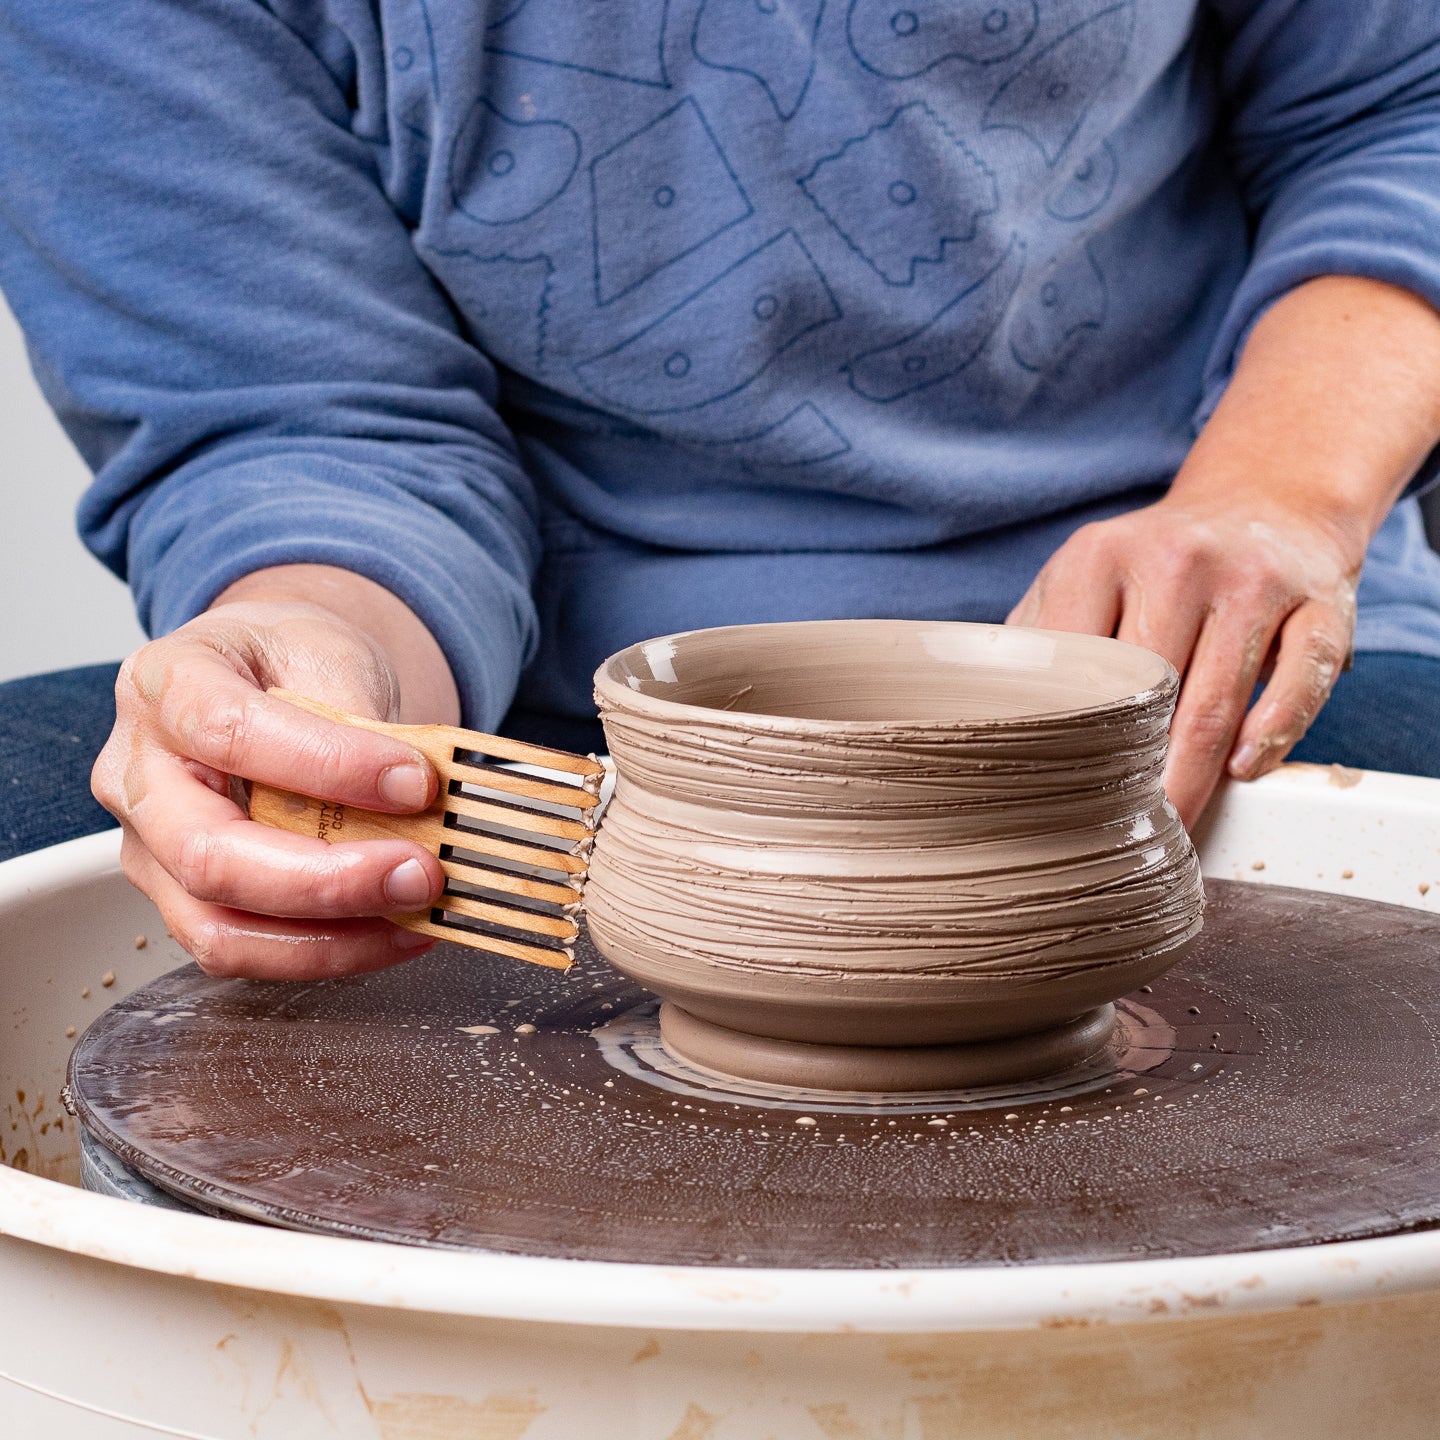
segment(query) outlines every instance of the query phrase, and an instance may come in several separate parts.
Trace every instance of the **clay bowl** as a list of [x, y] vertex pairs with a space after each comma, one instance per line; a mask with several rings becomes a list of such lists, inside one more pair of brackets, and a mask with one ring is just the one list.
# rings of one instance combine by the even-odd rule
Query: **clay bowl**
[[1196, 853], [1160, 785], [1168, 722], [1179, 686], [1174, 668], [1154, 653], [1109, 639], [988, 625], [871, 620], [751, 625], [682, 633], [624, 649], [596, 672], [596, 695], [618, 778], [593, 854], [585, 909], [594, 943], [619, 970], [663, 997], [662, 1034], [669, 1049], [706, 1068], [756, 1079], [862, 1091], [995, 1083], [1061, 1069], [1103, 1049], [1114, 1021], [1112, 1001], [1166, 970], [1200, 928], [1203, 899]]

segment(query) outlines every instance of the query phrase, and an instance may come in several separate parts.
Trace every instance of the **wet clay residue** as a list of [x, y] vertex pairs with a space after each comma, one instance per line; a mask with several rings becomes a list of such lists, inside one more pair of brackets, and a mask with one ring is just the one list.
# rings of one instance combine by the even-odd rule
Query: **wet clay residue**
[[597, 697], [619, 779], [592, 858], [587, 910], [594, 943], [622, 971], [714, 1028], [711, 1064], [755, 1075], [753, 1039], [871, 1048], [954, 1045], [1029, 1034], [1067, 1024], [1164, 970], [1200, 927], [1202, 895], [1194, 850], [1160, 786], [1167, 729], [1179, 681], [1162, 658], [1112, 640], [995, 626], [915, 622], [859, 621], [734, 627], [669, 637], [621, 652], [596, 675]]
[[212, 979], [191, 964], [136, 991], [96, 1019], [75, 1050], [69, 1080], [82, 1121], [112, 1152], [193, 1204], [302, 1229], [426, 1245], [653, 1264], [852, 1267], [984, 1265], [1231, 1253], [1385, 1234], [1440, 1222], [1440, 917], [1424, 911], [1278, 887], [1211, 882], [1205, 928], [1176, 967], [1118, 1005], [1119, 1025], [1102, 1061], [1067, 1076], [966, 1093], [840, 1098], [765, 1086], [715, 1083], [669, 1060], [654, 1037], [653, 1000], [609, 967], [582, 936], [573, 970], [563, 975], [445, 945], [399, 967], [339, 981], [294, 985]]

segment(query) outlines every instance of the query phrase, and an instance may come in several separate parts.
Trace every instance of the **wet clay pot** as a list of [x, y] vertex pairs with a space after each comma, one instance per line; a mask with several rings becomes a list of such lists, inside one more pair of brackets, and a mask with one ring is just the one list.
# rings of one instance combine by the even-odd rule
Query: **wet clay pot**
[[1203, 899], [1196, 855], [1160, 784], [1167, 730], [1179, 679], [1162, 657], [1107, 638], [946, 622], [827, 621], [720, 628], [655, 639], [616, 654], [596, 674], [596, 695], [618, 778], [592, 857], [586, 908], [593, 941], [618, 969], [666, 999], [661, 1018], [665, 1045], [693, 1064], [754, 1079], [860, 1091], [998, 1083], [1065, 1068], [1104, 1048], [1114, 1019], [1110, 1002], [1167, 969], [1200, 928]]

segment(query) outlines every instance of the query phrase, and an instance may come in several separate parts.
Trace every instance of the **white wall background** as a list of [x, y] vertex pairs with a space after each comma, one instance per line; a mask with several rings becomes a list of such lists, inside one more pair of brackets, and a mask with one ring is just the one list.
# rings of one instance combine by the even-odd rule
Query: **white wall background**
[[83, 548], [75, 532], [73, 509], [89, 478], [86, 468], [46, 406], [28, 368], [21, 333], [0, 299], [0, 525], [0, 681], [35, 672], [121, 658], [144, 641], [126, 588]]

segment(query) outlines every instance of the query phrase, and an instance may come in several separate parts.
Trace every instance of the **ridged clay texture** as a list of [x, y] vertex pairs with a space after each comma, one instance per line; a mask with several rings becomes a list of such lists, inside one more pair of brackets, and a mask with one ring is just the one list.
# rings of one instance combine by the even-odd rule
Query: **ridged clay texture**
[[734, 1037], [855, 1047], [942, 1046], [1034, 1035], [1066, 1025], [1167, 970], [1202, 925], [1203, 895], [1195, 850], [1161, 787], [1167, 728], [1180, 682], [1161, 656], [1111, 639], [992, 625], [872, 620], [800, 622], [693, 631], [630, 646], [596, 672], [596, 695], [618, 779], [592, 855], [586, 910], [595, 945], [624, 974]]

